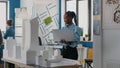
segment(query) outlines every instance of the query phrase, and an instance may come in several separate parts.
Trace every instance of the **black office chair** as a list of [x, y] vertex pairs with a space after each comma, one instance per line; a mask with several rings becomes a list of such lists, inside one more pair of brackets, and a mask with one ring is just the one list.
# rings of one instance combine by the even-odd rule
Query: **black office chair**
[[93, 49], [89, 48], [88, 47], [87, 59], [84, 60], [85, 62], [84, 68], [93, 68], [91, 64], [93, 63]]
[[85, 59], [85, 68], [87, 67], [88, 68], [93, 68], [91, 64], [93, 63], [93, 59]]

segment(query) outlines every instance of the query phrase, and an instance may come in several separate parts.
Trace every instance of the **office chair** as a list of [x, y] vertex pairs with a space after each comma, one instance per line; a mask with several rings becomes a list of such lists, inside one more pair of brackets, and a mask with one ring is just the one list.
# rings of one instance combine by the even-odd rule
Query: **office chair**
[[93, 63], [93, 49], [92, 48], [88, 48], [87, 59], [84, 60], [85, 62], [84, 68], [93, 68], [91, 64]]

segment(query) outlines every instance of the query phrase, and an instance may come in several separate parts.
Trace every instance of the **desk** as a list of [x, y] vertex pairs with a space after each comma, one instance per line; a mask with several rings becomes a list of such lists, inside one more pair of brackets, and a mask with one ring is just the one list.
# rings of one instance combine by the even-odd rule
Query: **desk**
[[4, 58], [0, 59], [4, 61], [4, 68], [6, 68], [6, 62], [14, 64], [20, 67], [21, 68], [32, 68], [34, 67], [24, 64], [20, 63], [10, 60]]
[[[63, 59], [64, 60], [58, 63], [53, 63], [51, 64], [51, 68], [82, 68], [82, 65], [80, 63], [79, 65], [75, 64], [69, 64], [72, 60], [73, 63], [75, 60]], [[37, 65], [28, 65], [20, 63], [10, 60], [3, 58], [2, 59], [4, 62], [5, 63], [8, 62], [16, 65], [21, 68], [44, 68], [46, 67], [42, 67]], [[68, 64], [64, 64], [64, 62], [67, 62]], [[5, 64], [4, 64], [4, 68], [6, 68]], [[76, 62], [78, 62], [77, 60]], [[62, 64], [61, 65], [61, 63], [62, 63]]]

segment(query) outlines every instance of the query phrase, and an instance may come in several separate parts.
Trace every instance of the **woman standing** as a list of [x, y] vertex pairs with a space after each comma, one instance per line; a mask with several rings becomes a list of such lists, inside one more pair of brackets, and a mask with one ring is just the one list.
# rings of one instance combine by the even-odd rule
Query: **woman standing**
[[[15, 38], [14, 34], [15, 36], [15, 32], [12, 26], [12, 20], [8, 20], [7, 23], [6, 29], [7, 27], [7, 29], [4, 35], [4, 39], [7, 39], [8, 37], [12, 37], [14, 40]], [[11, 68], [15, 68], [14, 64], [10, 63], [8, 63], [8, 67]]]
[[[76, 16], [74, 12], [70, 11], [69, 11], [64, 14], [64, 18], [65, 26], [61, 29], [70, 29], [74, 31], [74, 35], [75, 41], [72, 42], [64, 40], [63, 38], [60, 42], [63, 43], [62, 54], [64, 59], [65, 58], [76, 60], [78, 59], [77, 45], [79, 43], [80, 39], [81, 30], [78, 26], [74, 25], [78, 23], [76, 23]], [[72, 20], [74, 19], [75, 24], [74, 24]]]

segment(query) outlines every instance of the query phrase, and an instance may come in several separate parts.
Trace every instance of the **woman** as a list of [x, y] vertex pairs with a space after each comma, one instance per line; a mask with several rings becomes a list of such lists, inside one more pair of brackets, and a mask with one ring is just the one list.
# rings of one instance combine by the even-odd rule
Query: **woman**
[[[60, 42], [63, 43], [63, 47], [62, 52], [63, 58], [66, 58], [76, 60], [78, 59], [77, 44], [79, 43], [80, 39], [80, 35], [81, 29], [75, 25], [76, 23], [77, 25], [76, 20], [76, 16], [74, 12], [70, 11], [69, 11], [64, 14], [64, 18], [65, 26], [61, 29], [70, 29], [74, 31], [74, 35], [75, 41], [72, 42], [64, 40], [63, 38]], [[74, 24], [72, 20], [74, 19], [75, 24]]]
[[6, 29], [7, 27], [7, 29], [4, 35], [4, 39], [7, 39], [9, 37], [13, 37], [13, 39], [15, 39], [15, 35], [14, 37], [15, 33], [14, 30], [12, 26], [12, 20], [8, 20], [7, 23]]
[[[15, 38], [14, 34], [15, 36], [15, 32], [12, 26], [12, 20], [8, 20], [7, 23], [6, 29], [7, 27], [7, 29], [4, 35], [4, 39], [7, 39], [8, 37], [12, 37], [14, 40]], [[8, 63], [9, 68], [15, 68], [14, 64], [10, 63]]]

